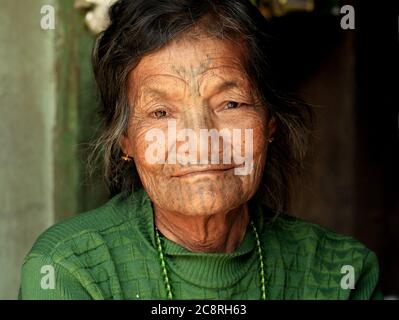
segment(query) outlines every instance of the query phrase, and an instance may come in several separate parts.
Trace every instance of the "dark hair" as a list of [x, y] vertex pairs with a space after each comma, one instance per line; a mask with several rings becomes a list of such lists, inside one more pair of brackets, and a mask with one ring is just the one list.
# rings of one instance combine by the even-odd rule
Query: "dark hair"
[[98, 37], [93, 54], [93, 64], [96, 81], [99, 87], [102, 101], [101, 116], [103, 120], [103, 130], [94, 147], [93, 154], [101, 154], [104, 161], [105, 179], [112, 193], [129, 192], [141, 185], [133, 162], [127, 163], [121, 160], [122, 153], [119, 142], [122, 136], [127, 133], [130, 109], [127, 97], [127, 79], [129, 74], [144, 56], [161, 48], [172, 40], [198, 29], [219, 38], [243, 44], [246, 50], [246, 65], [248, 78], [251, 82], [276, 122], [277, 126], [273, 144], [269, 148], [264, 176], [257, 195], [268, 206], [278, 211], [286, 210], [289, 201], [290, 185], [302, 166], [311, 127], [312, 111], [308, 105], [288, 97], [279, 90], [275, 80], [273, 56], [275, 46], [268, 32], [268, 23], [256, 8], [247, 0], [119, 0], [110, 8], [110, 26]]

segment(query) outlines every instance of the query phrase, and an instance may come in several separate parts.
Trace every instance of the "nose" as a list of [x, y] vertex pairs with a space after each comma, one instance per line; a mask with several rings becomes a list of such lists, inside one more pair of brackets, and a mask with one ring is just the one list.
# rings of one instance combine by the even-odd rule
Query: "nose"
[[[195, 139], [189, 138], [184, 141], [179, 141], [178, 146], [184, 143], [188, 143], [190, 146], [190, 150], [193, 150], [196, 155], [196, 164], [205, 164], [220, 163], [221, 155], [223, 152], [223, 147], [221, 147], [221, 138], [218, 134], [218, 124], [210, 107], [203, 105], [188, 107], [183, 114], [180, 129], [188, 131], [195, 135]], [[185, 155], [181, 154], [181, 156], [187, 156], [190, 154], [186, 150]]]
[[212, 110], [206, 105], [201, 104], [197, 106], [189, 106], [185, 108], [182, 114], [182, 122], [183, 128], [192, 129], [190, 130], [198, 131], [201, 129], [215, 129], [215, 125], [214, 120], [212, 114]]

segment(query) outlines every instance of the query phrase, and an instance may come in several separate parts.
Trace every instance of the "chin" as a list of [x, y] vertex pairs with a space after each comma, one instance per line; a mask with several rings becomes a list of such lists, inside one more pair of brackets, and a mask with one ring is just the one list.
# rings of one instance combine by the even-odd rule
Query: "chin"
[[[235, 188], [224, 188], [224, 186], [217, 182], [209, 183], [196, 183], [181, 189], [180, 199], [186, 199], [182, 205], [182, 206], [179, 205], [173, 210], [185, 215], [192, 216], [198, 215], [207, 216], [226, 212], [234, 209], [247, 200], [242, 198], [244, 192], [234, 192]], [[176, 200], [169, 202], [177, 204]]]

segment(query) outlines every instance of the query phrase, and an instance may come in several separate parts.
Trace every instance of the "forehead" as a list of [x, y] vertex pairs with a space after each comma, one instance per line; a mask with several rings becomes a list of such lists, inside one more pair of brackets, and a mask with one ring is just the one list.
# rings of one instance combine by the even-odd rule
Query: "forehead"
[[210, 83], [210, 80], [214, 80], [215, 84], [219, 80], [233, 79], [237, 81], [245, 81], [244, 56], [243, 51], [238, 45], [226, 40], [207, 38], [197, 40], [183, 39], [174, 41], [160, 50], [144, 57], [137, 66], [131, 73], [129, 77], [129, 82], [137, 89], [151, 85], [165, 85], [174, 86], [183, 84], [199, 86], [205, 82]]

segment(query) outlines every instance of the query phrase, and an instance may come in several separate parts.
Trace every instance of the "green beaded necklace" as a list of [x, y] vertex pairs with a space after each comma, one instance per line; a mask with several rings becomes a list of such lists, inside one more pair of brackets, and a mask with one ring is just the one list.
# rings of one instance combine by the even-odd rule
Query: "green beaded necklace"
[[[171, 286], [171, 282], [169, 278], [165, 259], [164, 248], [163, 248], [158, 229], [155, 226], [155, 231], [157, 247], [158, 252], [159, 256], [162, 273], [164, 280], [167, 293], [167, 299], [173, 300], [174, 296], [173, 295]], [[257, 252], [259, 260], [260, 276], [260, 289], [261, 293], [260, 300], [267, 300], [266, 285], [266, 281], [261, 244], [260, 238], [255, 225], [251, 220], [251, 225], [253, 229], [255, 235], [256, 241]]]

